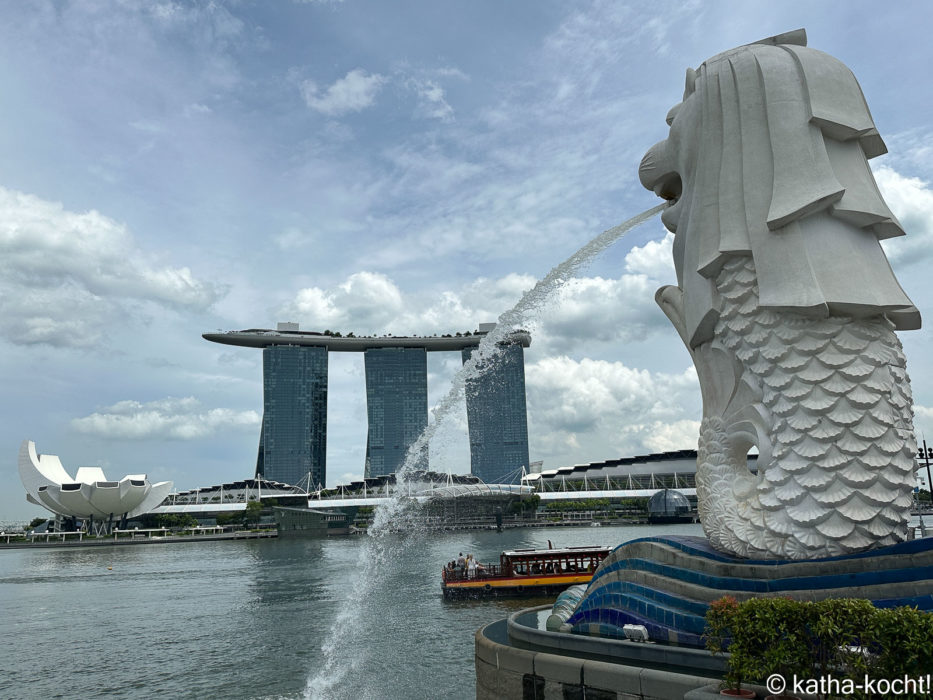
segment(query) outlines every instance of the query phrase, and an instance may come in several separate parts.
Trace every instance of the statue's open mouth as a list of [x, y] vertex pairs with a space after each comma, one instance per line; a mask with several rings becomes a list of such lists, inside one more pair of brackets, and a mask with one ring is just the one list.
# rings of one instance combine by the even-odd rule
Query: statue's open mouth
[[675, 211], [683, 190], [683, 183], [680, 175], [676, 170], [676, 160], [671, 156], [669, 141], [665, 140], [654, 145], [644, 156], [639, 167], [639, 177], [641, 182], [645, 187], [654, 191], [656, 195], [668, 201], [669, 205], [662, 214], [662, 221], [667, 229], [675, 233], [679, 214]]
[[677, 203], [682, 193], [683, 187], [681, 177], [676, 173], [670, 173], [654, 186], [654, 190], [657, 195], [662, 198], [668, 200], [671, 206]]
[[679, 175], [675, 173], [670, 173], [654, 187], [656, 193], [668, 202], [667, 208], [662, 212], [661, 216], [662, 222], [669, 231], [676, 232], [680, 216], [679, 205], [682, 193], [682, 181]]

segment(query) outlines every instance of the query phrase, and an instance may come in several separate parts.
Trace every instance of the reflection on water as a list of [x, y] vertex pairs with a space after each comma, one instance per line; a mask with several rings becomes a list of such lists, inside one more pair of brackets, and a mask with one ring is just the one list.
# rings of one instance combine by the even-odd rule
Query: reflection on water
[[[295, 539], [145, 545], [131, 547], [0, 551], [0, 607], [7, 643], [0, 658], [0, 698], [148, 698], [156, 694], [175, 698], [302, 698], [308, 673], [323, 664], [321, 645], [345, 598], [364, 538], [348, 537], [323, 540]], [[571, 546], [617, 543], [662, 531], [700, 534], [699, 525], [674, 525], [653, 527], [551, 528], [430, 534], [402, 552], [391, 573], [373, 588], [356, 642], [365, 647], [364, 662], [338, 689], [337, 698], [474, 698], [473, 632], [484, 624], [549, 600], [444, 601], [440, 591], [440, 569], [460, 551], [473, 553], [482, 561], [496, 561], [501, 550], [524, 547]]]

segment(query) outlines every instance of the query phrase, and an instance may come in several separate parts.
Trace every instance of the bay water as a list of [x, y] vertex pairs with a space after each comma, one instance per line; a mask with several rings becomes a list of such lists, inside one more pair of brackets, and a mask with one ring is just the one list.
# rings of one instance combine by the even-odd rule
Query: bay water
[[[307, 685], [325, 662], [322, 646], [350, 593], [366, 535], [321, 539], [287, 538], [270, 540], [138, 545], [134, 546], [0, 550], [0, 620], [4, 629], [0, 654], [0, 698], [234, 698], [299, 700], [308, 696]], [[346, 651], [354, 669], [329, 691], [336, 698], [475, 698], [473, 635], [478, 628], [519, 609], [545, 603], [548, 599], [445, 601], [440, 592], [440, 569], [461, 552], [474, 554], [481, 562], [496, 562], [502, 550], [529, 547], [615, 545], [639, 537], [660, 534], [701, 534], [700, 525], [518, 528], [509, 530], [418, 533], [415, 546], [382, 549], [403, 559], [385, 565], [386, 575], [370, 588], [363, 613], [353, 617], [355, 647]]]

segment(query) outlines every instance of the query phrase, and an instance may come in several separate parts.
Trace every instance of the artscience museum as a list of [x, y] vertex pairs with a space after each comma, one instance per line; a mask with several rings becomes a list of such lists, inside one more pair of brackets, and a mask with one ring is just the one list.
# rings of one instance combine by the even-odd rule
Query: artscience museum
[[128, 519], [149, 512], [161, 503], [172, 489], [172, 481], [151, 483], [145, 475], [128, 475], [117, 481], [109, 481], [100, 467], [80, 467], [73, 479], [65, 470], [58, 456], [37, 453], [35, 443], [27, 439], [22, 444], [19, 452], [18, 465], [21, 480], [27, 492], [27, 500], [48, 510], [64, 519], [88, 519], [92, 524], [95, 519], [102, 523], [108, 521], [111, 525], [116, 518], [122, 524]]

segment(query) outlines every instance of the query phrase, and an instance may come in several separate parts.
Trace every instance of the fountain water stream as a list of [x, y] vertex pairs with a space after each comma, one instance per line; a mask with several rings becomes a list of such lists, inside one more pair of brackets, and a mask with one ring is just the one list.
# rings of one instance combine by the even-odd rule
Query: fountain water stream
[[408, 450], [405, 462], [396, 474], [397, 489], [394, 496], [376, 508], [366, 544], [362, 549], [350, 593], [333, 622], [327, 640], [323, 643], [324, 665], [308, 680], [305, 695], [309, 700], [323, 700], [352, 695], [360, 698], [360, 688], [345, 689], [345, 679], [351, 674], [359, 676], [366, 658], [364, 638], [376, 628], [368, 620], [378, 620], [386, 611], [368, 611], [367, 606], [375, 588], [392, 577], [400, 548], [409, 546], [416, 537], [417, 524], [411, 516], [416, 507], [412, 500], [404, 497], [404, 487], [443, 420], [459, 404], [468, 379], [479, 377], [499, 353], [500, 344], [514, 331], [529, 323], [547, 300], [565, 283], [576, 276], [584, 266], [632, 229], [651, 218], [668, 205], [663, 203], [603, 232], [549, 272], [510, 309], [499, 316], [496, 327], [483, 338], [471, 357], [454, 376], [450, 390], [433, 410], [434, 419]]

